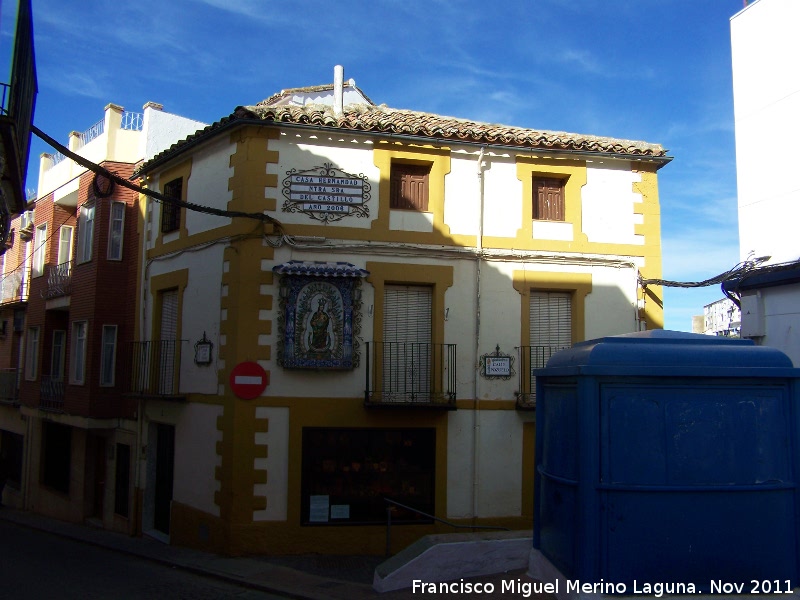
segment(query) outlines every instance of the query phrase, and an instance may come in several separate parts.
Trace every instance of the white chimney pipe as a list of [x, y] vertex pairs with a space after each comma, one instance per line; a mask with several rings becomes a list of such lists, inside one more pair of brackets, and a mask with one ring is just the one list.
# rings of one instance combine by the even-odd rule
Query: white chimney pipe
[[334, 68], [334, 114], [338, 116], [342, 115], [343, 111], [343, 66], [337, 64]]

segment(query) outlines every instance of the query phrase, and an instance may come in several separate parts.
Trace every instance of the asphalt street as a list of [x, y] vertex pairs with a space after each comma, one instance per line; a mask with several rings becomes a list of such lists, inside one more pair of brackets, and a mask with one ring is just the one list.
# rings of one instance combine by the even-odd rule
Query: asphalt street
[[159, 599], [182, 600], [281, 600], [286, 597], [251, 589], [127, 555], [107, 549], [53, 535], [0, 520], [0, 598], [17, 599], [32, 599], [36, 598], [90, 600], [112, 599], [117, 600]]

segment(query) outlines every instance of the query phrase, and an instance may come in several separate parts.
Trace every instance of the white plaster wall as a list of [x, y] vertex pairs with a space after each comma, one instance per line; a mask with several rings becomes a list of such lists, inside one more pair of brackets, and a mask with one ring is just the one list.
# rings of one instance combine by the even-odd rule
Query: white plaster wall
[[776, 348], [787, 354], [791, 359], [795, 367], [800, 367], [800, 304], [798, 300], [800, 296], [800, 284], [788, 285], [761, 289], [764, 307], [766, 334], [761, 343], [764, 345]]
[[[228, 188], [229, 180], [233, 175], [233, 169], [230, 165], [230, 157], [235, 151], [235, 147], [230, 142], [226, 136], [221, 136], [212, 143], [196, 151], [193, 157], [191, 174], [188, 181], [186, 201], [196, 204], [227, 210], [228, 204], [232, 197], [232, 193]], [[186, 229], [190, 235], [214, 229], [229, 224], [232, 220], [228, 217], [216, 216], [193, 210], [186, 210]]]
[[513, 157], [490, 155], [484, 159], [484, 201], [485, 205], [484, 220], [484, 235], [496, 237], [516, 237], [517, 231], [522, 228], [523, 202], [523, 192], [522, 183], [517, 177], [517, 168]]
[[[142, 157], [138, 154], [140, 139], [143, 135], [139, 131], [116, 129], [112, 132], [106, 131], [78, 149], [77, 153], [88, 160], [99, 164], [106, 160], [135, 163]], [[50, 165], [50, 161], [40, 161], [40, 169], [38, 181], [37, 196], [43, 197], [88, 170], [70, 159], [65, 159], [46, 170], [42, 169], [43, 163]]]
[[641, 181], [641, 175], [632, 171], [629, 161], [601, 161], [589, 163], [587, 167], [587, 183], [582, 189], [582, 227], [590, 242], [626, 244], [644, 244], [644, 237], [634, 235], [634, 204], [643, 202], [641, 194], [633, 193], [633, 183]]
[[373, 145], [362, 138], [344, 132], [336, 135], [321, 132], [318, 134], [289, 129], [281, 132], [281, 139], [269, 141], [269, 149], [279, 152], [279, 163], [276, 168], [270, 167], [268, 172], [277, 174], [278, 186], [265, 188], [266, 197], [276, 199], [276, 218], [287, 224], [317, 224], [321, 222], [303, 213], [283, 212], [282, 207], [286, 199], [282, 192], [284, 179], [290, 169], [303, 170], [321, 167], [326, 163], [353, 175], [366, 175], [371, 186], [370, 199], [366, 204], [370, 213], [368, 218], [359, 218], [354, 215], [347, 216], [331, 225], [368, 229], [377, 216], [380, 172], [374, 164]]
[[537, 239], [567, 241], [574, 241], [574, 228], [573, 223], [567, 222], [545, 221], [533, 220], [531, 226], [532, 238]]
[[464, 348], [464, 352], [469, 352], [469, 375], [471, 383], [477, 376], [479, 399], [514, 399], [514, 392], [518, 387], [518, 380], [516, 375], [507, 380], [499, 379], [488, 379], [479, 376], [475, 367], [478, 363], [480, 355], [493, 353], [499, 344], [501, 353], [510, 355], [514, 358], [513, 362], [514, 372], [519, 373], [519, 356], [516, 347], [520, 345], [521, 328], [521, 295], [513, 287], [513, 271], [523, 269], [521, 263], [492, 261], [481, 264], [481, 323], [480, 346], [476, 357], [474, 337], [468, 348]]
[[142, 134], [139, 145], [139, 156], [146, 160], [150, 159], [173, 144], [185, 138], [206, 126], [205, 123], [155, 109], [147, 106], [144, 111]]
[[474, 495], [473, 484], [474, 446], [473, 439], [475, 411], [459, 410], [448, 413], [447, 464], [447, 503], [446, 512], [447, 518], [454, 519], [467, 518], [473, 515], [473, 501]]
[[216, 452], [216, 443], [222, 440], [222, 432], [217, 430], [217, 418], [223, 414], [223, 407], [196, 403], [188, 403], [181, 412], [175, 429], [175, 456], [173, 500], [219, 517], [219, 508], [214, 502], [214, 493], [219, 490], [219, 483], [215, 478], [215, 468], [220, 465], [220, 458]]
[[283, 407], [274, 408], [262, 407], [256, 407], [256, 419], [268, 418], [268, 432], [255, 434], [255, 443], [259, 445], [266, 445], [268, 449], [267, 458], [256, 458], [254, 462], [254, 469], [266, 469], [267, 475], [267, 483], [254, 485], [254, 492], [256, 496], [267, 496], [267, 506], [265, 510], [254, 511], [253, 521], [285, 521], [287, 517], [288, 495], [288, 477], [289, 427], [290, 409]]
[[636, 331], [637, 323], [636, 295], [637, 285], [636, 271], [632, 268], [594, 267], [592, 271], [592, 291], [586, 298], [585, 338], [589, 339], [632, 332]]
[[122, 129], [121, 128], [116, 130], [110, 139], [110, 143], [111, 147], [107, 149], [107, 159], [119, 162], [135, 163], [142, 158], [139, 152], [140, 139], [143, 137], [141, 131]]
[[390, 210], [390, 223], [389, 228], [393, 230], [424, 232], [433, 232], [433, 213], [427, 212], [419, 212], [411, 210]]
[[800, 255], [796, 242], [796, 224], [800, 216], [800, 180], [797, 176], [794, 141], [800, 134], [800, 71], [797, 67], [797, 58], [800, 54], [800, 39], [796, 34], [796, 26], [800, 19], [800, 4], [794, 0], [759, 0], [750, 4], [731, 19], [731, 35], [740, 243], [740, 253], [742, 260], [752, 251], [757, 256], [771, 255], [773, 263], [797, 259]]
[[[332, 88], [324, 91], [309, 93], [304, 93], [300, 92], [292, 94], [291, 98], [277, 103], [279, 105], [295, 104], [299, 105], [316, 104], [320, 105], [333, 106], [333, 99], [334, 97]], [[343, 87], [343, 106], [347, 106], [351, 104], [364, 104], [365, 100], [361, 93], [350, 87]]]
[[[183, 297], [183, 310], [181, 318], [181, 339], [186, 340], [182, 345], [181, 352], [180, 393], [195, 393], [216, 394], [218, 390], [217, 368], [221, 368], [219, 357], [221, 343], [220, 334], [221, 294], [221, 282], [223, 270], [223, 254], [226, 244], [220, 243], [196, 252], [186, 252], [178, 256], [159, 259], [150, 263], [147, 273], [148, 278], [188, 268], [189, 274]], [[212, 364], [204, 366], [194, 364], [194, 344], [202, 338], [204, 331], [207, 338], [214, 343]], [[149, 289], [143, 294], [144, 308], [143, 331], [147, 340], [153, 331], [154, 305], [155, 300]]]
[[451, 152], [450, 171], [445, 177], [445, 198], [444, 221], [449, 227], [451, 234], [477, 235], [480, 206], [480, 179], [478, 175], [478, 152], [470, 153], [459, 152], [455, 150]]
[[[482, 410], [476, 411], [460, 410], [448, 416], [448, 483], [447, 514], [448, 518], [465, 518], [473, 516], [476, 490], [477, 494], [477, 516], [485, 518], [519, 515], [521, 511], [523, 423], [534, 418], [511, 410]], [[478, 447], [477, 491], [475, 488], [474, 453], [476, 439]]]
[[523, 440], [521, 415], [514, 411], [490, 411], [480, 410], [479, 415], [479, 453], [478, 476], [479, 480], [478, 513], [479, 517], [493, 517], [519, 515], [521, 511], [522, 465], [522, 444]]
[[37, 196], [40, 198], [52, 192], [60, 186], [86, 171], [85, 167], [81, 167], [76, 163], [70, 159], [66, 159], [45, 170], [42, 163], [50, 164], [50, 161], [41, 160], [37, 189]]

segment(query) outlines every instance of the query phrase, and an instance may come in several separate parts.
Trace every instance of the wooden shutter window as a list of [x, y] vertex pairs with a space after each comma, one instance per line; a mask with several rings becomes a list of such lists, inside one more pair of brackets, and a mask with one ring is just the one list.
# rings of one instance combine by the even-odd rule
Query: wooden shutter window
[[529, 315], [530, 319], [530, 346], [544, 346], [556, 349], [568, 347], [572, 344], [572, 295], [568, 292], [536, 292], [532, 291], [530, 297]]
[[425, 166], [393, 163], [391, 167], [390, 186], [390, 208], [421, 211], [428, 211], [428, 195], [430, 166]]
[[[180, 225], [181, 207], [177, 204], [166, 202], [162, 202], [161, 221], [161, 229], [162, 233], [168, 233], [179, 229]], [[164, 196], [180, 200], [182, 199], [182, 177], [166, 183], [164, 187]]]
[[544, 178], [533, 178], [533, 219], [539, 220], [565, 221], [564, 187], [564, 182], [558, 179]]
[[168, 290], [161, 293], [161, 312], [160, 335], [160, 340], [177, 340], [178, 308], [178, 290]]
[[432, 288], [424, 286], [410, 286], [386, 285], [384, 300], [384, 326], [383, 335], [384, 342], [417, 343], [431, 343]]

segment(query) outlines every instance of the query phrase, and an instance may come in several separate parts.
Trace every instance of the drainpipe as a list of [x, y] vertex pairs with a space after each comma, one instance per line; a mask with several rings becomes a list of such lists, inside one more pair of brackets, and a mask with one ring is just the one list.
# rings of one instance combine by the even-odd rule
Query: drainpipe
[[479, 364], [481, 321], [481, 273], [483, 244], [482, 240], [483, 234], [484, 206], [484, 184], [482, 166], [485, 149], [482, 145], [478, 157], [477, 165], [479, 213], [478, 231], [476, 245], [476, 311], [475, 360], [473, 395], [474, 399], [473, 436], [473, 523], [478, 519], [479, 497], [479, 443], [480, 435]]
[[343, 66], [337, 64], [334, 68], [334, 113], [337, 117], [343, 115]]

